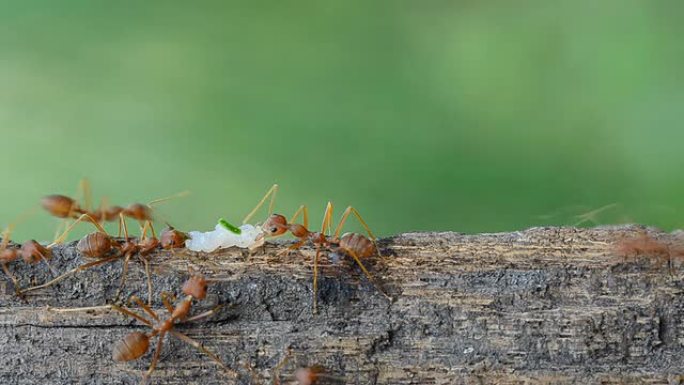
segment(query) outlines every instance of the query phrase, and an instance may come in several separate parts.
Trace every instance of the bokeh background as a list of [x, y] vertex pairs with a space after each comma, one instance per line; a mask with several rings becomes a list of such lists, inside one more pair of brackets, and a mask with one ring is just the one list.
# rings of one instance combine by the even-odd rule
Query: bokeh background
[[[158, 212], [181, 229], [211, 229], [220, 216], [239, 222], [273, 182], [281, 184], [277, 211], [292, 213], [301, 202], [310, 206], [313, 222], [318, 223], [326, 200], [335, 201], [338, 212], [351, 203], [359, 209], [377, 232], [384, 235], [408, 230], [505, 231], [537, 225], [570, 225], [583, 221], [579, 215], [611, 204], [593, 219], [600, 223], [641, 222], [669, 229], [684, 225], [683, 145], [684, 141], [684, 2], [615, 0], [529, 1], [246, 1], [184, 2], [154, 1], [26, 1], [0, 4], [0, 132], [3, 187], [0, 191], [0, 217], [4, 225], [49, 193], [74, 194], [80, 178], [89, 177], [96, 200], [105, 195], [114, 203], [143, 202], [189, 189], [191, 196], [160, 206]], [[17, 227], [16, 238], [50, 239], [58, 221], [41, 212]]]

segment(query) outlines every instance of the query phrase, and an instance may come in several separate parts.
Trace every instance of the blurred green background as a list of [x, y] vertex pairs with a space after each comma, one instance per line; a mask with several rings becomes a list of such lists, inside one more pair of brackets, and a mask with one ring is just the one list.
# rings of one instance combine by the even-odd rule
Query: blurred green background
[[[96, 198], [106, 195], [114, 203], [144, 202], [188, 189], [194, 194], [159, 207], [159, 213], [182, 229], [211, 229], [220, 215], [238, 222], [273, 182], [281, 185], [277, 211], [292, 213], [301, 202], [310, 206], [316, 228], [326, 200], [333, 200], [339, 212], [347, 205], [355, 205], [380, 235], [412, 230], [503, 231], [537, 225], [577, 223], [577, 214], [618, 202], [596, 218], [601, 223], [638, 222], [669, 228], [683, 226], [684, 183], [682, 179], [684, 132], [684, 1], [579, 0], [567, 1], [311, 1], [122, 2], [90, 1], [3, 2], [0, 6], [0, 153], [4, 174], [0, 200], [0, 216], [4, 225], [48, 193], [74, 194], [80, 177], [89, 177]], [[58, 221], [41, 212], [17, 228], [16, 238], [50, 239]]]

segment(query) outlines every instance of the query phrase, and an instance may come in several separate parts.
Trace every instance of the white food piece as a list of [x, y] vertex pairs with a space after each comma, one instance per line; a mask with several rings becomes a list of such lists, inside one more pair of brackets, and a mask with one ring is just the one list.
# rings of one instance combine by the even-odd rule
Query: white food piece
[[226, 248], [235, 246], [243, 248], [247, 248], [262, 240], [264, 235], [261, 227], [257, 227], [247, 224], [240, 226], [241, 234], [236, 234], [228, 230], [218, 223], [214, 230], [207, 232], [192, 231], [188, 232], [189, 238], [186, 242], [186, 247], [193, 251], [211, 252], [220, 248]]

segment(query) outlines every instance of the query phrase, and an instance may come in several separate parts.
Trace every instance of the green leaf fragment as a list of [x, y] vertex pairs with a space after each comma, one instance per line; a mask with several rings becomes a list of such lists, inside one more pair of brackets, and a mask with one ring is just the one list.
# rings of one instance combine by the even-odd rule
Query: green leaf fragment
[[222, 218], [220, 218], [218, 222], [221, 226], [230, 231], [236, 234], [241, 234], [241, 229], [229, 223], [229, 222]]

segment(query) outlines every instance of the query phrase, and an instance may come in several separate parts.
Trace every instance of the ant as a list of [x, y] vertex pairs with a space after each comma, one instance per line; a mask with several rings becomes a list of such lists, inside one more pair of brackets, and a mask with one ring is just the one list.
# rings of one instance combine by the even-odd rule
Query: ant
[[[319, 383], [319, 380], [325, 379], [335, 381], [335, 383], [344, 381], [344, 378], [330, 375], [322, 365], [313, 365], [311, 366], [297, 368], [293, 373], [292, 377], [295, 381], [291, 384], [304, 385], [315, 385]], [[274, 370], [274, 376], [273, 385], [281, 385], [280, 371], [288, 362], [292, 355], [291, 349], [288, 349], [285, 356], [276, 366]]]
[[[9, 224], [2, 233], [2, 241], [0, 244], [0, 264], [4, 272], [12, 282], [14, 286], [15, 294], [20, 298], [25, 299], [24, 293], [19, 287], [19, 280], [10, 272], [8, 264], [17, 261], [20, 257], [25, 263], [33, 265], [41, 261], [44, 262], [52, 274], [56, 276], [56, 273], [49, 263], [52, 256], [51, 248], [61, 242], [58, 238], [48, 246], [44, 246], [32, 239], [25, 242], [17, 247], [10, 248], [9, 244], [11, 238], [11, 234], [14, 228], [15, 224]], [[20, 219], [15, 220], [15, 223], [22, 221], [32, 214], [27, 213], [20, 216]]]
[[673, 257], [679, 257], [684, 256], [684, 248], [667, 241], [659, 240], [648, 234], [644, 231], [640, 231], [639, 234], [630, 238], [622, 238], [614, 245], [616, 254], [624, 257], [651, 256], [656, 257], [658, 261], [658, 267], [667, 261], [670, 271], [672, 270], [671, 262]]
[[[91, 210], [90, 186], [87, 179], [83, 179], [80, 184], [80, 188], [83, 192], [85, 203], [82, 208], [76, 200], [64, 195], [56, 194], [43, 197], [41, 203], [44, 209], [54, 216], [65, 220], [70, 219], [76, 219], [81, 215], [88, 214], [88, 220], [95, 221], [100, 224], [104, 222], [112, 222], [118, 220], [122, 216], [136, 220], [139, 222], [141, 229], [147, 223], [154, 237], [157, 237], [153, 225], [153, 206], [166, 201], [177, 198], [186, 196], [190, 193], [186, 191], [167, 197], [153, 200], [146, 204], [138, 203], [132, 203], [126, 207], [116, 206], [109, 206], [106, 199], [103, 199], [99, 208], [95, 210]], [[122, 222], [119, 220], [119, 236], [121, 233], [122, 227]]]
[[143, 229], [140, 239], [130, 238], [124, 216], [120, 214], [121, 225], [125, 235], [123, 239], [119, 240], [110, 236], [102, 226], [86, 214], [83, 214], [70, 226], [58, 240], [62, 241], [75, 225], [84, 220], [96, 227], [98, 231], [87, 234], [77, 243], [76, 248], [82, 255], [95, 261], [89, 262], [75, 268], [43, 284], [25, 289], [22, 292], [28, 292], [48, 287], [70, 276], [93, 267], [124, 258], [121, 280], [114, 301], [118, 300], [124, 287], [128, 271], [128, 265], [132, 256], [137, 256], [144, 265], [147, 278], [148, 294], [148, 303], [152, 303], [152, 283], [149, 262], [146, 257], [161, 245], [165, 249], [171, 249], [183, 246], [178, 240], [183, 237], [183, 233], [171, 228], [163, 231], [161, 235], [165, 242], [161, 242], [156, 236], [147, 237], [146, 234], [150, 224], [146, 223]]
[[[323, 247], [331, 250], [329, 256], [334, 262], [345, 256], [351, 257], [357, 264], [368, 279], [382, 295], [391, 300], [389, 296], [376, 284], [374, 279], [361, 260], [375, 255], [382, 257], [377, 244], [377, 239], [359, 213], [354, 207], [350, 206], [344, 211], [338, 224], [332, 236], [326, 234], [330, 232], [333, 210], [332, 202], [327, 202], [321, 232], [313, 232], [308, 229], [308, 207], [302, 204], [288, 222], [285, 216], [278, 214], [271, 214], [261, 227], [268, 237], [276, 237], [289, 232], [299, 240], [279, 254], [287, 253], [300, 248], [308, 242], [312, 243], [317, 248], [314, 260], [313, 289], [313, 312], [317, 313], [317, 295], [318, 261]], [[354, 214], [366, 231], [369, 237], [356, 233], [346, 233], [340, 236], [341, 231], [350, 214]], [[271, 213], [278, 185], [273, 185], [257, 205], [247, 216], [243, 222], [248, 221], [267, 199], [272, 194], [269, 210]], [[300, 214], [303, 218], [303, 224], [294, 223]]]
[[114, 305], [111, 308], [127, 316], [135, 318], [152, 329], [150, 333], [134, 332], [130, 333], [113, 346], [113, 352], [112, 356], [115, 361], [131, 361], [140, 358], [149, 350], [151, 338], [158, 336], [156, 347], [149, 369], [143, 376], [142, 384], [145, 384], [155, 368], [159, 359], [165, 335], [171, 334], [207, 355], [223, 369], [232, 375], [237, 375], [234, 371], [228, 368], [220, 358], [204, 347], [197, 341], [182, 333], [175, 330], [178, 321], [187, 322], [193, 322], [211, 316], [221, 307], [220, 305], [210, 310], [192, 317], [188, 317], [194, 299], [201, 300], [205, 298], [207, 293], [207, 281], [202, 275], [192, 275], [182, 286], [182, 292], [186, 295], [177, 306], [173, 306], [169, 298], [175, 301], [175, 297], [167, 292], [162, 293], [162, 301], [170, 315], [167, 319], [161, 319], [157, 313], [134, 295], [130, 300], [140, 306], [152, 319], [149, 319], [128, 309]]

